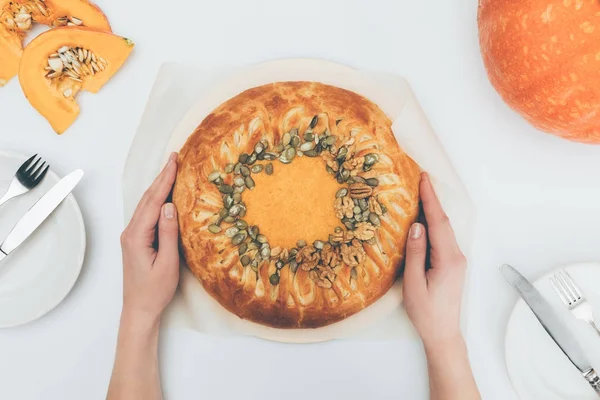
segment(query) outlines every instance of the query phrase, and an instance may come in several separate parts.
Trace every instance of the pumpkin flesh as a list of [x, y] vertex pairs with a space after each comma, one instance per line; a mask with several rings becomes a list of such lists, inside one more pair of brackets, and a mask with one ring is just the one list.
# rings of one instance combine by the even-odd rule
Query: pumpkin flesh
[[[57, 133], [63, 133], [76, 119], [80, 110], [75, 98], [79, 91], [84, 90], [95, 93], [118, 71], [128, 57], [133, 48], [133, 43], [128, 39], [106, 32], [84, 27], [65, 27], [50, 30], [42, 34], [32, 41], [24, 50], [19, 67], [19, 80], [25, 95], [31, 104], [50, 124]], [[49, 66], [49, 59], [55, 57], [63, 48], [76, 49], [82, 49], [86, 52], [91, 52], [97, 59], [97, 66], [102, 59], [103, 69], [92, 74], [88, 72], [92, 65], [80, 66], [81, 74], [78, 79], [74, 79], [68, 72], [57, 75]]]
[[81, 25], [111, 32], [110, 25], [107, 18], [99, 8], [86, 0], [0, 0], [0, 87], [18, 73], [19, 60], [22, 53], [22, 42], [28, 31], [30, 31], [34, 23], [39, 23], [53, 27], [68, 25]]

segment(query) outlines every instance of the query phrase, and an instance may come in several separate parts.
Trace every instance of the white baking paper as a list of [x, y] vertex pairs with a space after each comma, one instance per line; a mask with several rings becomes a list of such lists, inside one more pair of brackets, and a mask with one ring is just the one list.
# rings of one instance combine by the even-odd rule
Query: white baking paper
[[[344, 88], [365, 96], [380, 106], [393, 121], [392, 129], [401, 147], [431, 176], [438, 195], [453, 225], [459, 244], [467, 256], [470, 252], [475, 216], [474, 206], [405, 79], [395, 75], [357, 71], [348, 67], [322, 60], [304, 59], [274, 61], [245, 68], [222, 70], [206, 70], [196, 67], [173, 64], [163, 65], [155, 83], [127, 160], [123, 181], [125, 218], [128, 223], [137, 203], [164, 163], [171, 151], [178, 151], [192, 132], [212, 110], [230, 98], [249, 88], [277, 81], [316, 81]], [[187, 328], [215, 335], [252, 335], [270, 340], [298, 343], [350, 338], [373, 339], [418, 338], [402, 306], [401, 281], [397, 282], [390, 291], [370, 307], [342, 321], [323, 328], [302, 330], [285, 330], [271, 328], [243, 320], [225, 310], [210, 296], [182, 262], [180, 283], [174, 299], [165, 312], [163, 326]], [[467, 316], [463, 311], [463, 326]]]

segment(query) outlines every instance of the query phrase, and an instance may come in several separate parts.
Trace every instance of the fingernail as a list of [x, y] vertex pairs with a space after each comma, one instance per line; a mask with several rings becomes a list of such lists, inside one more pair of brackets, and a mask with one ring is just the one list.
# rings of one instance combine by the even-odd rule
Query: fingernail
[[409, 233], [411, 238], [414, 239], [418, 239], [422, 236], [423, 228], [422, 230], [422, 225], [418, 223], [416, 223], [412, 225], [412, 226]]
[[168, 219], [173, 219], [175, 212], [174, 205], [170, 203], [167, 203], [163, 208], [163, 213], [165, 218]]
[[170, 163], [172, 161], [176, 161], [178, 156], [178, 153], [176, 152], [172, 152], [169, 158]]

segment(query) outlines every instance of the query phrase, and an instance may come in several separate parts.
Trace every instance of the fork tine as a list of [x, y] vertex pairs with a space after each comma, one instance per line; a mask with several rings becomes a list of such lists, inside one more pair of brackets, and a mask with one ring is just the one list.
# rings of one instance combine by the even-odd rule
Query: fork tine
[[32, 173], [35, 169], [38, 164], [41, 160], [41, 158], [37, 158], [34, 163], [30, 166], [25, 169], [25, 171], [30, 177], [32, 174]]
[[568, 272], [569, 271], [563, 270], [563, 272], [567, 282], [574, 292], [578, 299], [582, 297], [582, 295], [581, 291], [572, 278]]
[[571, 305], [574, 301], [575, 300], [562, 280], [561, 277], [560, 273], [554, 273], [554, 278], [557, 284], [565, 297], [568, 301], [568, 304]]
[[33, 168], [31, 169], [30, 176], [32, 180], [35, 180], [38, 175], [43, 169], [46, 165], [46, 164], [45, 160], [37, 169], [33, 170]]
[[550, 278], [550, 281], [556, 292], [559, 296], [562, 302], [566, 305], [570, 305], [570, 301], [566, 298], [562, 290], [559, 286], [555, 278], [555, 276], [554, 276]]
[[23, 163], [20, 167], [18, 171], [22, 173], [26, 171], [29, 167], [34, 159], [36, 158], [38, 154], [36, 153]]
[[[34, 178], [34, 184], [37, 185], [45, 176], [48, 171], [50, 166], [48, 164], [38, 176]], [[40, 169], [42, 168], [41, 166]]]
[[557, 273], [558, 279], [558, 280], [570, 299], [571, 299], [571, 302], [575, 302], [577, 298], [576, 294], [574, 293], [567, 283], [565, 277], [563, 276], [565, 275], [560, 272]]

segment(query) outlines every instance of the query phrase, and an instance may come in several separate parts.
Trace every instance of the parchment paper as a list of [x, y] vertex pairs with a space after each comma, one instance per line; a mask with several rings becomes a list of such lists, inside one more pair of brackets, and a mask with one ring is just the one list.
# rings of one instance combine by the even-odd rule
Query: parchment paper
[[[144, 191], [158, 172], [171, 151], [178, 151], [200, 122], [215, 108], [230, 98], [249, 88], [272, 82], [301, 80], [322, 82], [357, 92], [378, 104], [393, 121], [392, 130], [401, 147], [425, 170], [429, 172], [439, 197], [452, 223], [463, 252], [469, 257], [475, 217], [474, 206], [410, 88], [403, 78], [388, 74], [362, 72], [328, 61], [308, 59], [274, 61], [245, 68], [207, 71], [197, 67], [167, 64], [161, 68], [127, 159], [123, 180], [125, 219], [127, 223]], [[164, 323], [167, 327], [188, 328], [215, 335], [252, 335], [271, 340], [297, 343], [346, 338], [377, 339], [417, 338], [401, 304], [402, 294], [400, 281], [385, 295], [373, 305], [353, 316], [330, 326], [308, 330], [278, 330], [243, 320], [227, 311], [205, 292], [201, 284], [182, 263], [179, 287], [173, 301], [165, 312]], [[466, 300], [463, 304], [463, 328], [466, 320]]]

